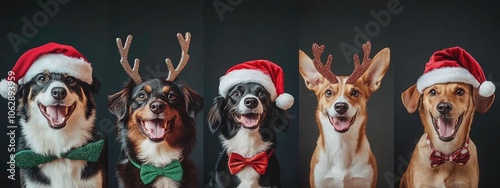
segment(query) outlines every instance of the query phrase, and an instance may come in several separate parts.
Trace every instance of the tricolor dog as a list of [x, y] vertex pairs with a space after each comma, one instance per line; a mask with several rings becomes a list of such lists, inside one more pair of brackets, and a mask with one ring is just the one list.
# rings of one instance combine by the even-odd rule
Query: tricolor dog
[[166, 63], [169, 70], [168, 78], [155, 78], [143, 80], [138, 72], [139, 66], [139, 60], [135, 59], [134, 68], [130, 67], [127, 58], [132, 39], [132, 35], [128, 36], [124, 46], [119, 38], [117, 44], [121, 57], [120, 63], [131, 79], [121, 91], [108, 97], [108, 108], [117, 118], [116, 126], [122, 154], [117, 169], [117, 173], [120, 187], [132, 188], [149, 187], [164, 188], [187, 187], [192, 188], [197, 187], [196, 172], [195, 166], [188, 158], [196, 142], [196, 115], [203, 107], [203, 98], [182, 81], [176, 78], [186, 65], [189, 59], [188, 53], [191, 37], [190, 33], [186, 33], [185, 37], [178, 33], [177, 38], [181, 46], [182, 52], [179, 64], [175, 69], [170, 59], [166, 58]]
[[226, 187], [250, 188], [265, 187], [281, 187], [279, 164], [275, 154], [277, 140], [275, 130], [285, 131], [288, 126], [289, 121], [285, 110], [290, 108], [293, 104], [293, 97], [289, 94], [284, 92], [284, 76], [281, 67], [267, 60], [255, 60], [236, 65], [229, 69], [225, 75], [220, 78], [219, 95], [215, 98], [208, 115], [208, 121], [211, 131], [219, 134], [223, 149], [215, 166], [215, 176], [212, 180], [211, 187], [221, 188]]
[[390, 48], [383, 48], [372, 60], [369, 56], [372, 44], [368, 42], [362, 46], [364, 54], [362, 65], [357, 54], [353, 56], [355, 68], [350, 76], [335, 76], [330, 69], [333, 55], [329, 55], [327, 63], [323, 64], [320, 59], [325, 47], [313, 44], [312, 49], [314, 60], [307, 56], [304, 52], [299, 50], [299, 70], [305, 82], [306, 87], [315, 93], [317, 100], [316, 121], [319, 131], [319, 137], [310, 164], [310, 187], [376, 187], [377, 166], [375, 157], [372, 152], [366, 136], [367, 110], [366, 104], [372, 93], [378, 90], [382, 80], [389, 66], [390, 56]]
[[[21, 56], [12, 70], [15, 75], [16, 81], [6, 85], [5, 79], [2, 83], [2, 96], [8, 97], [4, 91], [10, 86], [17, 86], [18, 113], [22, 132], [15, 157], [16, 164], [20, 169], [21, 187], [84, 187], [89, 188], [106, 187], [106, 155], [104, 139], [102, 134], [98, 134], [94, 125], [96, 114], [96, 106], [93, 98], [99, 90], [100, 85], [97, 79], [92, 76], [92, 67], [85, 57], [71, 46], [54, 43], [49, 43], [28, 51]], [[11, 92], [9, 97], [13, 97], [15, 92]]]
[[424, 132], [416, 146], [409, 165], [400, 182], [400, 187], [478, 187], [479, 175], [478, 157], [476, 151], [476, 146], [469, 136], [471, 128], [474, 112], [485, 113], [493, 103], [495, 87], [490, 81], [486, 81], [482, 68], [472, 56], [460, 47], [454, 47], [441, 50], [434, 53], [425, 67], [424, 74], [418, 79], [417, 83], [406, 90], [401, 96], [403, 104], [409, 113], [413, 113], [418, 110], [424, 128]]

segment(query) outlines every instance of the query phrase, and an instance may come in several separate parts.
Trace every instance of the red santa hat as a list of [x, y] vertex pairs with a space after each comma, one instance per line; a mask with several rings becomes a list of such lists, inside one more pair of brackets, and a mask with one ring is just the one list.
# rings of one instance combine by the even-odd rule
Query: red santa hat
[[293, 105], [294, 99], [290, 94], [284, 92], [284, 76], [281, 67], [267, 60], [253, 60], [236, 65], [232, 67], [227, 71], [225, 75], [220, 78], [219, 90], [219, 94], [224, 97], [226, 97], [230, 88], [240, 83], [252, 83], [250, 82], [261, 84], [269, 92], [271, 96], [271, 100], [276, 103], [276, 106], [284, 110], [289, 109]]
[[469, 84], [479, 89], [479, 95], [485, 97], [489, 97], [494, 94], [495, 86], [491, 81], [487, 81], [483, 71], [481, 67], [475, 59], [470, 54], [460, 47], [454, 47], [448, 48], [436, 52], [431, 56], [429, 61], [425, 67], [424, 74], [417, 80], [417, 89], [421, 94], [424, 89], [435, 84], [442, 83], [457, 82]]
[[20, 57], [11, 71], [14, 73], [14, 79], [10, 85], [6, 79], [2, 79], [0, 82], [0, 95], [5, 98], [8, 98], [9, 87], [15, 86], [14, 94], [17, 92], [17, 85], [27, 83], [34, 77], [41, 72], [46, 71], [53, 73], [65, 73], [78, 79], [88, 84], [92, 84], [92, 69], [91, 65], [84, 56], [73, 47], [52, 42], [47, 44], [31, 49], [26, 52]]

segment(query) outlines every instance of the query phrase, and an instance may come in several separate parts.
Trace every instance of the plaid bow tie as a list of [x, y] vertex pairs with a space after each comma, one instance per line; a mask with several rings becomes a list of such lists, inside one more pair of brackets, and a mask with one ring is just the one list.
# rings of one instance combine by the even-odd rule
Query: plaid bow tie
[[[66, 158], [72, 160], [82, 160], [92, 162], [96, 162], [99, 158], [104, 145], [104, 141], [102, 138], [94, 142], [89, 143], [81, 147], [70, 150], [66, 154], [62, 154], [60, 158]], [[44, 155], [36, 153], [31, 150], [23, 150], [16, 153], [15, 156], [16, 166], [23, 169], [27, 169], [35, 167], [41, 164], [47, 163], [59, 158], [59, 157], [52, 155]]]
[[433, 168], [437, 167], [446, 162], [455, 162], [460, 165], [462, 166], [466, 164], [470, 158], [470, 153], [468, 149], [469, 141], [471, 139], [467, 139], [467, 140], [462, 146], [462, 147], [453, 153], [449, 155], [447, 155], [439, 151], [435, 150], [431, 142], [427, 139], [427, 143], [431, 146], [432, 151], [430, 156], [429, 158], [431, 163], [431, 167]]
[[140, 177], [143, 183], [147, 185], [148, 184], [152, 182], [159, 176], [164, 176], [174, 181], [179, 182], [182, 180], [183, 173], [183, 169], [181, 164], [179, 160], [174, 160], [170, 163], [167, 165], [163, 167], [158, 167], [151, 165], [140, 165], [135, 162], [129, 158], [129, 161], [136, 167], [140, 169]]
[[272, 155], [273, 151], [272, 149], [269, 153], [269, 154], [265, 151], [259, 153], [251, 158], [245, 158], [239, 154], [235, 153], [230, 153], [228, 162], [228, 166], [230, 170], [230, 173], [233, 175], [237, 173], [243, 169], [247, 165], [251, 165], [254, 170], [260, 175], [264, 175], [267, 169], [269, 156], [270, 157]]

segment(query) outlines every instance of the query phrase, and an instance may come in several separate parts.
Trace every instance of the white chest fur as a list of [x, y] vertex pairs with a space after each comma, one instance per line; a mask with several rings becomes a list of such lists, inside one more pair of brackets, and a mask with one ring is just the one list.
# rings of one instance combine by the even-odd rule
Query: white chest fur
[[[157, 143], [151, 142], [150, 140], [146, 140], [141, 143], [140, 148], [138, 155], [138, 158], [146, 164], [149, 164], [157, 167], [161, 167], [165, 166], [169, 164], [174, 160], [180, 160], [182, 155], [180, 150], [172, 147], [165, 142]], [[162, 188], [167, 187], [172, 188], [179, 187], [179, 183], [170, 179], [166, 177], [158, 177], [153, 184], [155, 188]]]
[[31, 182], [27, 181], [25, 186], [28, 188], [46, 188], [44, 187], [51, 188], [90, 188], [101, 187], [103, 182], [102, 177], [102, 172], [99, 172], [91, 178], [84, 180], [81, 179], [81, 174], [82, 170], [85, 166], [86, 162], [82, 161], [73, 160], [65, 159], [58, 159], [51, 162], [41, 165], [40, 165], [42, 173], [46, 174], [50, 181], [50, 186], [46, 186]]
[[[272, 143], [270, 142], [264, 142], [261, 137], [260, 133], [256, 130], [240, 129], [236, 135], [232, 138], [228, 140], [225, 139], [221, 136], [220, 138], [222, 142], [223, 146], [226, 150], [228, 154], [232, 152], [237, 153], [241, 155], [246, 158], [250, 158], [259, 153], [263, 151], [267, 151]], [[260, 175], [250, 166], [246, 166], [245, 168], [235, 175], [240, 179], [241, 182], [237, 188], [259, 188], [258, 180]]]

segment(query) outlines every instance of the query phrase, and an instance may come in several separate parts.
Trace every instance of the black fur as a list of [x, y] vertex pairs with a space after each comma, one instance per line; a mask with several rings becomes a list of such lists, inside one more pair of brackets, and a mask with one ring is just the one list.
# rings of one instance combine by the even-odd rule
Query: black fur
[[[19, 102], [17, 110], [17, 115], [24, 121], [28, 122], [30, 117], [28, 113], [29, 101], [32, 101], [40, 92], [45, 92], [50, 84], [55, 81], [60, 81], [66, 84], [66, 85], [70, 91], [75, 93], [79, 96], [79, 100], [83, 99], [84, 94], [87, 98], [87, 102], [85, 106], [86, 110], [86, 119], [90, 118], [92, 111], [96, 109], [96, 105], [93, 98], [100, 91], [100, 82], [93, 76], [93, 84], [88, 84], [75, 78], [71, 77], [75, 82], [70, 85], [67, 81], [69, 76], [59, 73], [50, 73], [46, 72], [44, 73], [40, 73], [25, 84], [19, 85], [17, 95]], [[100, 171], [103, 173], [103, 187], [107, 187], [106, 183], [107, 171], [107, 149], [106, 144], [97, 162], [87, 162], [86, 167], [82, 169], [81, 179], [87, 179], [92, 177]], [[49, 186], [51, 183], [49, 179], [50, 174], [44, 174], [39, 167], [34, 167], [29, 169], [20, 169], [21, 183], [23, 185], [25, 181], [37, 182], [37, 183]], [[17, 151], [27, 150], [31, 149], [27, 145], [28, 138], [22, 134], [22, 128], [18, 144]], [[39, 77], [45, 77], [45, 81], [40, 81]], [[92, 132], [94, 133], [98, 130], [95, 126]], [[93, 142], [94, 137], [86, 142]]]
[[[210, 129], [213, 133], [220, 133], [224, 138], [229, 140], [235, 136], [242, 126], [236, 123], [232, 114], [241, 99], [248, 94], [252, 94], [258, 97], [264, 108], [265, 117], [259, 128], [259, 133], [261, 134], [263, 141], [269, 141], [273, 143], [267, 151], [275, 150], [276, 141], [276, 131], [285, 131], [289, 125], [289, 120], [286, 111], [279, 108], [271, 101], [269, 92], [261, 85], [256, 83], [242, 83], [231, 88], [226, 97], [218, 96], [214, 98], [213, 103], [208, 115], [208, 121]], [[231, 175], [227, 163], [229, 157], [225, 149], [220, 154], [216, 165], [214, 178], [211, 181], [209, 187], [237, 187], [240, 183], [239, 178], [235, 175]], [[259, 181], [259, 185], [263, 187], [281, 187], [280, 176], [280, 171], [279, 164], [274, 153], [269, 157], [269, 164], [265, 174], [260, 176]], [[232, 94], [236, 92], [240, 92], [236, 97]]]
[[[132, 81], [128, 81], [121, 91], [108, 97], [108, 108], [117, 118], [117, 122], [116, 126], [118, 134], [118, 139], [121, 144], [121, 150], [122, 154], [119, 160], [122, 161], [129, 158], [139, 164], [143, 163], [137, 158], [138, 152], [135, 148], [134, 141], [130, 140], [128, 136], [130, 132], [128, 125], [130, 116], [135, 111], [147, 104], [147, 101], [140, 101], [136, 100], [138, 94], [143, 93], [143, 89], [146, 84], [152, 87], [153, 92], [149, 93], [148, 102], [150, 99], [161, 100], [178, 112], [182, 122], [172, 124], [179, 125], [184, 127], [173, 127], [169, 129], [176, 129], [181, 132], [174, 133], [179, 137], [173, 142], [168, 143], [174, 147], [182, 149], [183, 160], [181, 162], [184, 172], [183, 177], [180, 183], [181, 187], [197, 187], [196, 173], [196, 169], [194, 165], [188, 158], [193, 148], [196, 141], [196, 135], [195, 130], [196, 124], [195, 115], [200, 112], [203, 106], [203, 98], [197, 93], [181, 81], [177, 80], [170, 82], [160, 79], [149, 79], [137, 85]], [[133, 165], [129, 160], [128, 162], [118, 164], [117, 173], [120, 187], [130, 187], [132, 188], [151, 187], [155, 182], [146, 185], [141, 181], [138, 168]], [[177, 100], [173, 101], [167, 98], [168, 94], [173, 94], [177, 96]], [[167, 85], [171, 88], [169, 93], [163, 93], [162, 88]], [[169, 133], [176, 130], [169, 130]]]

